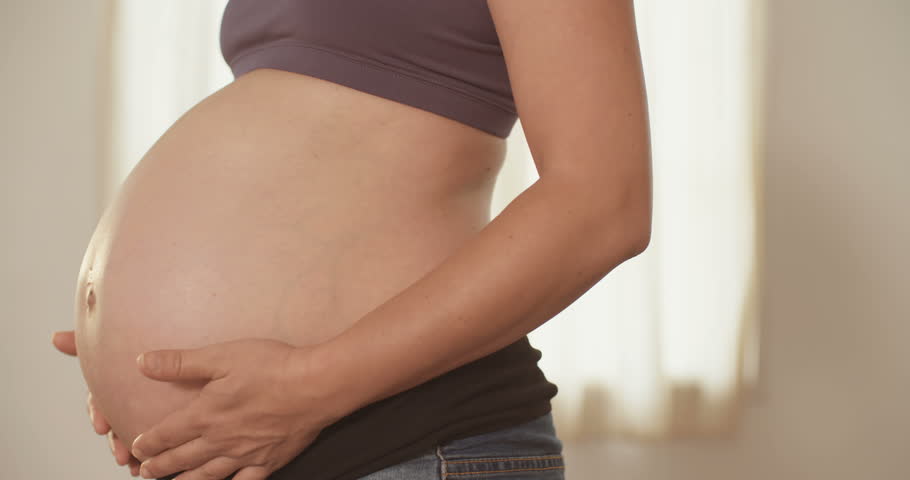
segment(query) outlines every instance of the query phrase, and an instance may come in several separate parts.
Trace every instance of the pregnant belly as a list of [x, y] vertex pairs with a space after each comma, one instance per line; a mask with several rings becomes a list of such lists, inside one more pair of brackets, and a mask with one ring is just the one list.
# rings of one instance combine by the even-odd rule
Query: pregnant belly
[[[231, 229], [211, 224], [203, 213], [184, 215], [181, 222], [153, 219], [147, 210], [138, 215], [130, 205], [122, 211], [126, 217], [105, 234], [95, 237], [103, 252], [92, 242], [86, 280], [79, 283], [83, 302], [78, 306], [76, 332], [81, 364], [86, 383], [116, 433], [128, 441], [190, 399], [201, 385], [183, 385], [151, 381], [137, 373], [134, 358], [144, 350], [164, 348], [190, 348], [243, 337], [275, 338], [298, 346], [323, 341], [354, 320], [352, 311], [341, 304], [338, 265], [340, 251], [324, 256], [328, 247], [300, 242], [294, 254], [256, 236], [253, 222], [237, 221]], [[352, 300], [362, 302], [372, 294], [368, 292]]]
[[[239, 81], [198, 105], [167, 131], [134, 168], [100, 219], [83, 258], [76, 296], [76, 339], [83, 376], [100, 409], [116, 433], [129, 444], [136, 436], [191, 400], [202, 385], [157, 382], [140, 375], [134, 360], [143, 351], [167, 348], [192, 348], [233, 339], [253, 337], [277, 339], [298, 346], [326, 341], [354, 324], [360, 317], [425, 274], [487, 222], [490, 182], [456, 194], [438, 182], [418, 181], [430, 174], [452, 178], [452, 167], [436, 155], [432, 165], [425, 152], [405, 158], [388, 147], [368, 146], [362, 138], [352, 144], [375, 153], [330, 147], [331, 141], [308, 141], [301, 129], [280, 112], [289, 103], [279, 80], [265, 90]], [[475, 158], [473, 166], [496, 175], [495, 155], [492, 168]], [[259, 95], [256, 102], [243, 102], [244, 88]]]

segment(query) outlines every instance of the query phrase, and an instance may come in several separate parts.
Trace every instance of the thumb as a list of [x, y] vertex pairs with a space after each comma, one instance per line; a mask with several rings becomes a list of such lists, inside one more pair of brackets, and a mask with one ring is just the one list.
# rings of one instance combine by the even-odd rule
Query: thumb
[[53, 333], [52, 340], [53, 345], [61, 352], [72, 356], [76, 356], [77, 352], [75, 340], [74, 331], [70, 330], [68, 331], [58, 331]]
[[177, 350], [161, 350], [144, 352], [137, 357], [137, 363], [142, 373], [149, 378], [162, 381], [197, 380], [208, 380], [218, 377], [218, 370], [214, 364], [214, 359], [204, 347], [195, 349]]

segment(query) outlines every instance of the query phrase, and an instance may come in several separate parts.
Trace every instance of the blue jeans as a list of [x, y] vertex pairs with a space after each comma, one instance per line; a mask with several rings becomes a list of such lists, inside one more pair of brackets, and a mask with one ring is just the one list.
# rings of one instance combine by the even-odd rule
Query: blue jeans
[[443, 443], [415, 458], [380, 470], [363, 477], [358, 480], [561, 480], [565, 479], [562, 451], [563, 445], [556, 435], [551, 412], [529, 422], [493, 432], [468, 437]]

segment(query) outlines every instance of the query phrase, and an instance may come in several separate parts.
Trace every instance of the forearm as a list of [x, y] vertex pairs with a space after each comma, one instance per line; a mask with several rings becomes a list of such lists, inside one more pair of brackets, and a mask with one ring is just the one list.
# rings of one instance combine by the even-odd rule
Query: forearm
[[629, 195], [617, 196], [614, 201], [591, 201], [592, 197], [563, 180], [540, 179], [516, 198], [482, 230], [429, 273], [360, 319], [354, 326], [309, 352], [308, 360], [325, 381], [318, 382], [337, 403], [337, 418], [364, 406], [420, 384], [457, 367], [491, 353], [521, 338], [564, 309], [619, 264], [643, 250], [649, 218], [644, 219], [641, 202], [628, 201]]

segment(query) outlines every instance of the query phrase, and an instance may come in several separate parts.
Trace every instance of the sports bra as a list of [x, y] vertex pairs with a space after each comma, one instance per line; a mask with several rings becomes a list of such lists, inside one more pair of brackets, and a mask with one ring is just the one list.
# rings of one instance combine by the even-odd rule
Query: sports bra
[[503, 138], [508, 136], [518, 118], [502, 50], [486, 0], [431, 1], [417, 0], [229, 0], [223, 14], [220, 35], [221, 54], [236, 77], [257, 68], [274, 68], [309, 75], [441, 115]]

